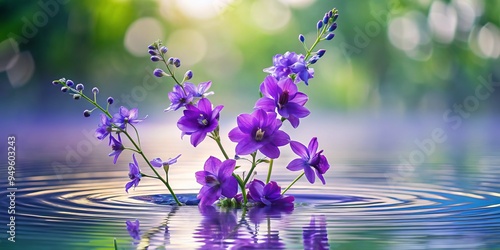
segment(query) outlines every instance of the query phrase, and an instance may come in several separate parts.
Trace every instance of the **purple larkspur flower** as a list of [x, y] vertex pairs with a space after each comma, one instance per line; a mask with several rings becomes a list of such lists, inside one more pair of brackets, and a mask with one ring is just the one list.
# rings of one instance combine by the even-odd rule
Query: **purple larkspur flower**
[[259, 205], [270, 206], [293, 206], [294, 196], [286, 196], [281, 195], [281, 187], [277, 185], [277, 183], [273, 181], [268, 182], [270, 183], [264, 184], [261, 180], [255, 179], [247, 185], [249, 191], [247, 195], [249, 201], [252, 201]]
[[110, 139], [109, 144], [112, 148], [113, 152], [110, 153], [109, 156], [114, 156], [113, 164], [114, 163], [115, 165], [119, 156], [125, 148], [121, 140], [120, 134], [118, 134], [118, 140], [116, 139], [111, 135], [110, 134]]
[[204, 170], [195, 173], [196, 179], [199, 184], [203, 185], [199, 192], [198, 197], [200, 200], [199, 206], [204, 206], [211, 205], [222, 196], [228, 198], [233, 198], [237, 194], [238, 186], [237, 180], [232, 174], [235, 168], [236, 161], [232, 159], [229, 159], [222, 162], [216, 157], [210, 156], [204, 164]]
[[276, 113], [268, 113], [262, 109], [257, 109], [251, 114], [240, 114], [237, 118], [237, 127], [231, 130], [228, 135], [230, 140], [238, 143], [235, 150], [237, 155], [245, 155], [250, 154], [258, 150], [267, 157], [272, 158], [278, 158], [280, 154], [278, 147], [288, 144], [290, 139], [289, 135], [279, 129], [283, 123], [280, 120], [276, 119]]
[[159, 158], [156, 158], [151, 161], [150, 162], [153, 167], [163, 167], [172, 165], [176, 163], [178, 158], [182, 155], [180, 153], [179, 155], [173, 158], [169, 158], [167, 161], [163, 161]]
[[212, 83], [211, 81], [206, 81], [208, 82], [203, 82], [199, 84], [197, 86], [189, 82], [183, 83], [185, 84], [184, 86], [185, 90], [192, 94], [193, 97], [201, 98], [214, 94], [214, 92], [213, 91], [207, 92], [209, 88], [210, 88]]
[[125, 189], [128, 194], [128, 191], [133, 185], [134, 189], [137, 187], [140, 181], [142, 176], [136, 159], [135, 156], [135, 154], [133, 154], [133, 163], [129, 163], [129, 171], [128, 175], [130, 179], [130, 181], [125, 185]]
[[308, 68], [305, 59], [304, 55], [293, 52], [286, 52], [284, 55], [278, 54], [273, 57], [273, 66], [268, 68], [264, 69], [264, 72], [269, 73], [277, 79], [279, 80], [287, 77], [292, 74], [297, 74], [296, 83], [301, 80], [305, 82], [306, 85], [308, 85], [308, 79], [313, 78], [314, 76], [314, 70]]
[[185, 106], [193, 101], [193, 94], [185, 89], [178, 85], [173, 86], [173, 91], [168, 93], [168, 97], [171, 102], [170, 106], [166, 109], [165, 108], [166, 113], [168, 111], [175, 111], [179, 109], [180, 108]]
[[278, 81], [273, 76], [267, 76], [260, 86], [260, 90], [263, 95], [255, 104], [255, 108], [259, 108], [269, 112], [273, 112], [276, 110], [283, 117], [289, 120], [291, 124], [295, 129], [299, 124], [299, 118], [303, 118], [309, 115], [310, 111], [306, 108], [304, 106], [308, 99], [307, 95], [301, 92], [298, 92], [298, 86], [289, 78], [284, 78]]
[[103, 114], [101, 114], [101, 120], [95, 132], [95, 137], [96, 135], [97, 139], [102, 140], [106, 138], [112, 131], [112, 119], [107, 116]]
[[204, 140], [207, 134], [208, 133], [213, 131], [217, 128], [218, 124], [219, 113], [223, 108], [222, 104], [212, 109], [212, 104], [208, 99], [204, 98], [198, 102], [197, 106], [190, 104], [186, 106], [186, 110], [183, 111], [184, 116], [180, 118], [177, 124], [178, 128], [182, 131], [182, 135], [189, 135], [191, 136], [190, 140], [191, 144], [195, 147]]
[[290, 143], [291, 148], [294, 153], [301, 157], [293, 160], [288, 164], [287, 169], [294, 171], [298, 171], [303, 169], [306, 177], [310, 183], [315, 183], [315, 176], [314, 171], [323, 184], [325, 184], [325, 180], [323, 175], [330, 167], [329, 163], [324, 155], [322, 155], [323, 150], [318, 151], [317, 153], [318, 147], [317, 137], [311, 138], [311, 140], [307, 148], [302, 144], [300, 142], [292, 141]]
[[140, 228], [139, 230], [140, 224], [139, 220], [136, 219], [135, 222], [133, 222], [129, 220], [126, 221], [126, 228], [130, 236], [135, 240], [139, 240], [141, 239], [140, 232]]
[[136, 108], [130, 109], [130, 110], [123, 106], [121, 106], [119, 112], [113, 115], [113, 122], [118, 126], [123, 129], [125, 128], [126, 124], [135, 124], [141, 122], [145, 119], [147, 118], [147, 116], [142, 119], [138, 119], [138, 109]]

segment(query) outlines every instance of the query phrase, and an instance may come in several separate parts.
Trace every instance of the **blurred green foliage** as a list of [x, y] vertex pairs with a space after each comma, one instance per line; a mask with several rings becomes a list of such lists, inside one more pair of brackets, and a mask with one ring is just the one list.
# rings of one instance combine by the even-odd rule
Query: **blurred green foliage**
[[[252, 1], [235, 0], [191, 1], [170, 0], [146, 1], [119, 0], [109, 1], [42, 0], [38, 1], [0, 1], [0, 41], [12, 38], [17, 41], [19, 52], [29, 52], [34, 62], [34, 72], [22, 86], [13, 87], [5, 71], [0, 73], [0, 96], [3, 104], [16, 105], [22, 110], [41, 111], [56, 107], [69, 106], [49, 84], [53, 79], [64, 77], [99, 87], [104, 95], [120, 96], [130, 94], [134, 87], [153, 80], [144, 79], [157, 66], [149, 61], [145, 43], [142, 55], [134, 54], [126, 44], [127, 34], [138, 20], [152, 20], [161, 28], [157, 38], [162, 39], [169, 49], [169, 54], [187, 62], [177, 74], [182, 75], [188, 68], [195, 72], [194, 82], [213, 80], [214, 103], [224, 103], [230, 111], [248, 112], [257, 96], [259, 84], [265, 76], [261, 69], [272, 65], [272, 55], [289, 51], [304, 52], [296, 37], [302, 32], [309, 39], [315, 31], [315, 24], [328, 9], [337, 8], [340, 14], [336, 36], [332, 41], [321, 43], [319, 47], [327, 49], [326, 56], [315, 65], [316, 75], [308, 88], [301, 86], [302, 90], [310, 95], [310, 105], [337, 112], [388, 112], [443, 111], [473, 93], [479, 76], [499, 78], [499, 64], [497, 52], [500, 48], [500, 2], [467, 0], [439, 1], [420, 0], [354, 1], [316, 1], [312, 0]], [[167, 93], [171, 88], [171, 81], [162, 78], [163, 83], [139, 98], [138, 106], [158, 109], [168, 107]], [[495, 93], [488, 103], [495, 108], [499, 94]], [[188, 58], [193, 51], [198, 52], [192, 66]], [[138, 44], [147, 35], [132, 35]], [[0, 63], [5, 63], [5, 50], [0, 50]], [[147, 33], [147, 29], [155, 27], [145, 26], [138, 30]], [[29, 25], [34, 25], [36, 31], [29, 33]], [[470, 27], [464, 27], [466, 21], [471, 23]], [[451, 28], [452, 34], [445, 37]]]

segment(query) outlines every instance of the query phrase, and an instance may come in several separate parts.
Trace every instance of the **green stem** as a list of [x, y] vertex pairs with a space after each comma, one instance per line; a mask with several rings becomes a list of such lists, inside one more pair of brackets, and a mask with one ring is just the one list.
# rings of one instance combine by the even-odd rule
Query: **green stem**
[[266, 184], [269, 183], [271, 176], [273, 165], [273, 159], [270, 159], [270, 161], [268, 171], [266, 182]]
[[168, 182], [164, 179], [161, 176], [151, 164], [148, 160], [148, 159], [137, 144], [128, 133], [127, 131], [123, 131], [123, 132], [128, 138], [134, 146], [137, 149], [139, 154], [141, 155], [148, 165], [158, 178], [159, 180], [163, 182], [163, 183], [167, 188], [174, 199], [177, 205], [181, 206], [182, 205], [175, 194], [173, 190], [170, 186]]
[[252, 158], [252, 165], [250, 171], [249, 171], [247, 176], [245, 177], [244, 184], [246, 185], [248, 182], [250, 178], [253, 171], [257, 165], [255, 160], [256, 156], [256, 152], [255, 152], [251, 154]]
[[136, 134], [137, 142], [138, 140], [138, 145], [141, 146], [140, 138], [138, 132], [136, 128], [133, 124], [129, 124], [134, 130]]
[[303, 177], [305, 173], [303, 171], [298, 177], [294, 179], [294, 180], [281, 194], [283, 195], [302, 177], [302, 175]]
[[232, 173], [232, 176], [235, 177], [241, 190], [242, 190], [243, 202], [242, 206], [246, 206], [248, 200], [247, 199], [246, 191], [245, 186], [245, 185], [242, 180], [240, 176], [234, 173]]
[[155, 176], [152, 176], [145, 174], [141, 172], [141, 176], [143, 177], [147, 177], [157, 179], [159, 178]]
[[220, 136], [218, 132], [219, 131], [219, 127], [217, 127], [214, 131], [210, 137], [211, 138], [216, 141], [217, 144], [220, 149], [226, 160], [229, 159], [228, 155], [225, 150], [221, 142], [221, 140]]

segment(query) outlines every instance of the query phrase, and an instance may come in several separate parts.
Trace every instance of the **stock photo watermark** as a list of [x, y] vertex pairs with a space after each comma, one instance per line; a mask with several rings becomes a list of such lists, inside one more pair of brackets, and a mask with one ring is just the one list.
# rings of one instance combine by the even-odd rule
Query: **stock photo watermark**
[[426, 159], [436, 152], [438, 145], [447, 141], [448, 137], [445, 127], [449, 127], [453, 130], [458, 130], [462, 125], [465, 120], [470, 118], [473, 112], [479, 109], [481, 103], [487, 100], [495, 90], [496, 88], [500, 87], [500, 82], [494, 81], [492, 73], [488, 78], [488, 79], [483, 76], [478, 76], [477, 81], [478, 83], [474, 89], [474, 93], [466, 97], [460, 102], [453, 104], [452, 108], [445, 110], [442, 116], [444, 126], [434, 128], [428, 137], [423, 139], [415, 139], [414, 142], [416, 148], [406, 155], [400, 155], [399, 158], [400, 163], [397, 167], [396, 171], [385, 175], [390, 186], [395, 186], [399, 183], [406, 182], [408, 178], [413, 175], [416, 168], [426, 161]]
[[[52, 168], [56, 174], [59, 181], [62, 181], [65, 174], [69, 174], [73, 172], [73, 168], [78, 166], [82, 163], [84, 158], [92, 154], [98, 145], [100, 145], [103, 141], [95, 139], [95, 130], [82, 129], [80, 134], [84, 138], [74, 145], [65, 145], [65, 155], [63, 162], [55, 161], [51, 163]], [[131, 106], [136, 106], [147, 99], [148, 95], [156, 89], [160, 84], [160, 78], [154, 78], [152, 74], [148, 74], [142, 79], [142, 83], [133, 87], [128, 94], [123, 94], [118, 98], [116, 98], [113, 105], [118, 108], [121, 105], [130, 107]], [[150, 67], [144, 68], [148, 72], [153, 72], [154, 68]]]
[[6, 211], [8, 215], [7, 232], [7, 239], [11, 242], [15, 242], [16, 234], [16, 191], [17, 191], [15, 175], [16, 175], [16, 136], [8, 136], [6, 144], [7, 144], [7, 172], [6, 176], [7, 180], [7, 194], [8, 206]]

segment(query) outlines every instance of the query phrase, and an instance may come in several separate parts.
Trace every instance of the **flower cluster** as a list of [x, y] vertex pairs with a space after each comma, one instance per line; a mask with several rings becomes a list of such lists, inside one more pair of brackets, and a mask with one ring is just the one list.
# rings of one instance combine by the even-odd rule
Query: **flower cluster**
[[[160, 78], [169, 76], [174, 82], [173, 90], [167, 94], [170, 104], [164, 111], [182, 111], [182, 117], [176, 122], [182, 137], [189, 136], [191, 145], [195, 148], [208, 137], [215, 141], [225, 159], [210, 156], [205, 162], [203, 170], [195, 173], [196, 181], [202, 186], [198, 195], [200, 206], [209, 206], [218, 201], [221, 206], [261, 206], [288, 207], [293, 204], [294, 198], [283, 194], [304, 175], [310, 183], [314, 183], [316, 175], [325, 185], [324, 175], [330, 166], [322, 150], [318, 150], [318, 142], [316, 137], [312, 138], [307, 147], [295, 140], [284, 130], [288, 122], [294, 130], [300, 125], [300, 119], [306, 118], [311, 112], [305, 106], [309, 98], [305, 93], [299, 91], [299, 83], [303, 81], [307, 87], [315, 72], [311, 66], [327, 53], [324, 49], [314, 50], [319, 42], [332, 39], [336, 28], [337, 10], [333, 9], [325, 14], [323, 18], [316, 23], [317, 35], [311, 46], [307, 47], [304, 36], [299, 34], [299, 40], [305, 49], [305, 53], [287, 52], [273, 56], [273, 65], [263, 70], [268, 74], [260, 85], [260, 98], [256, 101], [252, 112], [238, 115], [236, 119], [237, 126], [227, 133], [230, 141], [235, 142], [235, 158], [230, 158], [222, 144], [219, 123], [224, 105], [214, 106], [208, 98], [214, 92], [208, 92], [213, 82], [207, 81], [198, 84], [192, 83], [193, 71], [187, 70], [180, 79], [176, 74], [182, 63], [179, 58], [167, 56], [168, 49], [159, 40], [148, 46], [151, 62], [161, 63], [162, 68], [155, 68], [153, 75]], [[168, 175], [171, 165], [177, 162], [180, 155], [165, 161], [157, 157], [150, 160], [142, 149], [136, 125], [146, 118], [138, 118], [138, 108], [120, 107], [114, 115], [108, 110], [114, 101], [110, 96], [105, 107], [97, 103], [98, 88], [92, 88], [93, 99], [83, 93], [84, 88], [83, 84], [74, 85], [73, 81], [62, 79], [52, 82], [57, 85], [62, 85], [61, 91], [70, 93], [76, 100], [83, 98], [93, 105], [93, 110], [84, 110], [84, 116], [89, 117], [93, 111], [98, 110], [102, 112], [95, 135], [98, 140], [104, 140], [108, 135], [114, 164], [116, 164], [120, 155], [126, 150], [132, 151], [132, 161], [129, 165], [129, 180], [125, 186], [127, 193], [131, 187], [137, 187], [141, 179], [147, 177], [158, 179], [165, 185], [178, 205], [182, 205], [170, 186]], [[284, 191], [271, 177], [274, 161], [280, 157], [282, 148], [289, 144], [291, 150], [300, 157], [289, 162], [286, 168], [292, 171], [303, 171]], [[265, 182], [254, 178], [256, 168], [262, 164], [268, 164], [268, 174]], [[154, 174], [149, 176], [140, 170], [136, 154], [142, 157]], [[249, 169], [240, 175], [235, 170], [245, 165], [238, 162], [250, 161]], [[165, 170], [165, 178], [158, 173], [157, 168]], [[121, 137], [127, 138], [131, 146], [126, 146]], [[132, 135], [129, 131], [130, 127], [135, 131]]]

